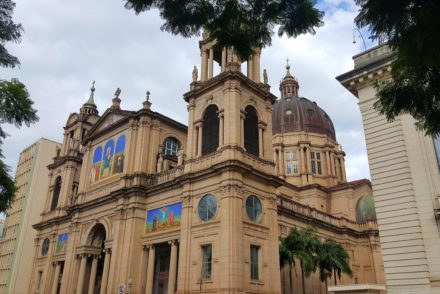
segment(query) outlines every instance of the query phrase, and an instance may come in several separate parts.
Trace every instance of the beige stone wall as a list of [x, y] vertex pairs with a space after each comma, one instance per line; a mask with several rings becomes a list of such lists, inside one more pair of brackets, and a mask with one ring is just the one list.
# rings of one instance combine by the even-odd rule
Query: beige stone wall
[[[435, 162], [432, 143], [415, 130], [412, 119], [406, 116], [401, 117], [389, 124], [384, 117], [377, 114], [372, 107], [375, 100], [375, 90], [370, 86], [359, 90], [360, 106], [363, 118], [377, 214], [378, 218], [388, 291], [393, 294], [402, 291], [419, 291], [429, 293], [436, 290], [430, 290], [431, 279], [436, 279], [436, 273], [435, 266], [430, 268], [431, 261], [436, 265], [436, 255], [440, 251], [433, 249], [439, 246], [438, 232], [433, 213], [434, 192], [432, 182], [440, 180], [437, 169], [433, 174], [431, 165]], [[431, 254], [427, 256], [427, 247]]]
[[55, 155], [55, 150], [58, 143], [45, 139], [41, 139], [27, 148], [20, 154], [20, 158], [17, 166], [16, 177], [18, 190], [12, 206], [8, 211], [8, 216], [5, 222], [5, 237], [0, 243], [0, 256], [2, 270], [0, 272], [0, 279], [2, 283], [0, 286], [0, 293], [27, 293], [30, 279], [32, 272], [32, 265], [34, 257], [34, 240], [36, 233], [31, 226], [39, 221], [41, 212], [43, 211], [44, 199], [48, 186], [48, 173], [47, 166]]
[[[439, 228], [434, 215], [434, 207], [435, 198], [440, 192], [440, 175], [434, 151], [432, 138], [416, 130], [413, 118], [408, 115], [399, 116], [394, 122], [388, 122], [384, 116], [378, 114], [373, 106], [377, 99], [373, 84], [374, 80], [386, 80], [390, 78], [390, 66], [393, 60], [393, 54], [386, 45], [381, 45], [355, 57], [355, 71], [337, 77], [342, 84], [358, 96], [360, 109], [362, 114], [373, 187], [373, 192], [380, 233], [388, 293], [436, 293], [440, 292], [439, 272], [440, 268], [439, 261], [440, 243]], [[359, 71], [364, 65], [367, 69]]]

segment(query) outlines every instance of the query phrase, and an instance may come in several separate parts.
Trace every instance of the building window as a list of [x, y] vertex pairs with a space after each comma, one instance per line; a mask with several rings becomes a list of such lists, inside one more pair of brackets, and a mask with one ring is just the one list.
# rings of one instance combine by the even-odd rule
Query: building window
[[298, 162], [297, 151], [288, 151], [285, 153], [285, 157], [287, 174], [298, 174]]
[[203, 197], [200, 201], [198, 207], [198, 213], [201, 220], [206, 221], [210, 220], [214, 216], [216, 212], [217, 206], [216, 198], [212, 194], [208, 194]]
[[251, 245], [250, 250], [250, 266], [251, 280], [259, 280], [258, 261], [259, 246]]
[[202, 247], [202, 272], [201, 270], [202, 279], [209, 279], [211, 278], [212, 270], [212, 245], [205, 245], [203, 246]]
[[247, 106], [245, 109], [246, 115], [244, 122], [244, 147], [248, 153], [252, 154], [259, 157], [259, 140], [258, 117], [255, 108], [251, 106]]
[[321, 160], [321, 156], [319, 152], [311, 152], [311, 161], [312, 173], [315, 174], [322, 174]]
[[219, 146], [219, 126], [218, 109], [215, 105], [211, 105], [207, 107], [203, 117], [202, 141], [202, 155], [208, 154], [216, 151]]
[[50, 210], [51, 210], [55, 209], [58, 205], [58, 201], [61, 189], [61, 187], [62, 181], [60, 176], [58, 176], [55, 182], [55, 186], [54, 188], [52, 200]]
[[437, 161], [440, 168], [440, 134], [438, 134], [433, 137], [434, 146], [437, 159]]
[[180, 148], [180, 142], [176, 139], [172, 137], [168, 137], [165, 141], [163, 146], [163, 150], [162, 151], [165, 156], [177, 156], [177, 154]]
[[44, 239], [44, 240], [42, 244], [41, 253], [42, 256], [46, 256], [48, 252], [49, 248], [50, 242], [48, 238]]
[[260, 201], [256, 196], [252, 195], [248, 197], [246, 201], [246, 209], [248, 217], [253, 221], [257, 222], [260, 221], [262, 214], [262, 206]]

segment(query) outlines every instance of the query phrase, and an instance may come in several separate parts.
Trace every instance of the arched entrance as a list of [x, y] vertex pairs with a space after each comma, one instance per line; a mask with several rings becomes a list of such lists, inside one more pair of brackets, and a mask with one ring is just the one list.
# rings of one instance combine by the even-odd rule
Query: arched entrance
[[106, 238], [106, 230], [103, 224], [97, 223], [90, 231], [88, 235], [84, 246], [80, 248], [83, 253], [80, 254], [80, 266], [76, 293], [98, 294], [105, 292], [105, 286], [103, 283], [103, 278], [106, 274], [104, 271], [105, 258], [109, 257], [103, 254], [104, 250], [104, 245]]
[[[101, 289], [101, 284], [103, 275], [104, 261], [104, 257], [103, 253], [104, 249], [104, 243], [106, 239], [106, 234], [105, 227], [101, 224], [96, 224], [91, 231], [89, 235], [90, 239], [90, 246], [100, 250], [99, 256], [92, 256], [91, 260], [89, 264], [90, 268], [90, 279], [88, 285], [89, 285], [88, 290], [88, 294], [99, 294]], [[95, 278], [93, 282], [93, 275], [95, 275]], [[96, 261], [93, 259], [97, 259]], [[96, 265], [93, 264], [96, 263]]]

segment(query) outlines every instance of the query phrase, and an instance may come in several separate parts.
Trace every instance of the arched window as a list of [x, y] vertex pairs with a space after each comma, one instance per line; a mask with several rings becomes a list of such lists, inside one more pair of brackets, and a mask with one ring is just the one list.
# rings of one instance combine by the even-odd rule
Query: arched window
[[62, 181], [60, 176], [58, 176], [55, 182], [55, 185], [53, 193], [51, 205], [50, 210], [52, 210], [56, 208], [58, 204], [59, 195], [60, 195]]
[[44, 240], [42, 244], [41, 251], [41, 256], [46, 256], [48, 252], [50, 244], [50, 242], [48, 238], [44, 239]]
[[247, 106], [245, 110], [246, 116], [244, 122], [244, 146], [247, 152], [256, 156], [260, 155], [259, 154], [258, 121], [258, 117], [255, 108], [251, 106]]
[[216, 151], [219, 145], [219, 120], [217, 112], [218, 112], [218, 108], [214, 105], [210, 105], [206, 110], [203, 118], [202, 141], [202, 155], [204, 155]]
[[180, 142], [176, 139], [172, 137], [167, 137], [163, 145], [163, 148], [162, 153], [166, 156], [177, 156], [177, 154], [180, 148]]

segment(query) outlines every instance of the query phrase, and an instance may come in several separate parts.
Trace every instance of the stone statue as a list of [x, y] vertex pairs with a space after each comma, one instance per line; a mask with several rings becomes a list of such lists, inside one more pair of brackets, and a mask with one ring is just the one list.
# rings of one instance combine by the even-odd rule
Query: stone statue
[[268, 80], [267, 71], [265, 68], [263, 71], [263, 76], [264, 84], [268, 84]]
[[121, 89], [118, 87], [115, 92], [115, 94], [114, 94], [116, 98], [119, 98], [120, 92], [121, 94]]
[[160, 154], [157, 162], [157, 173], [158, 173], [162, 172], [163, 156], [164, 155]]
[[60, 156], [61, 148], [59, 145], [56, 145], [56, 157], [58, 158]]
[[196, 66], [194, 66], [192, 73], [192, 78], [193, 82], [196, 82], [198, 78], [198, 70]]
[[178, 164], [179, 166], [183, 164], [183, 157], [184, 153], [183, 151], [183, 147], [181, 147], [178, 152], [177, 154]]

